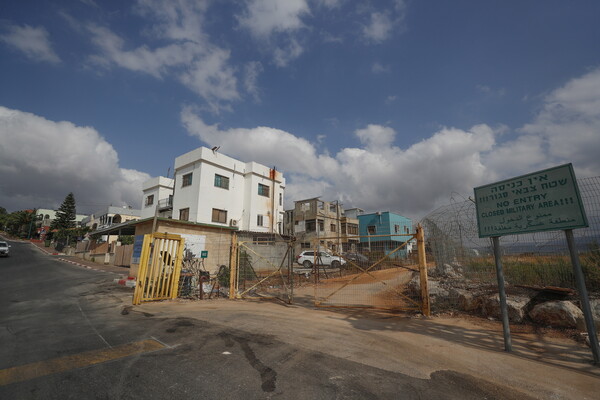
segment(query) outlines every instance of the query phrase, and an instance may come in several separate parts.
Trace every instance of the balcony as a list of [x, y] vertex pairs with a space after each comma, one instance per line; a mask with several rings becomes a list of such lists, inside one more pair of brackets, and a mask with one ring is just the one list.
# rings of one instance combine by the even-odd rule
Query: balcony
[[158, 207], [159, 211], [172, 210], [173, 203], [173, 199], [171, 195], [169, 198], [161, 199], [158, 202]]

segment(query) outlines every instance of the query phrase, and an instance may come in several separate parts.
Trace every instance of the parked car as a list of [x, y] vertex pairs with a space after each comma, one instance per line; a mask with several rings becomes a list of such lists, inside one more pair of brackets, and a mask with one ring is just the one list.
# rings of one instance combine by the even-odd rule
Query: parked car
[[312, 268], [313, 264], [316, 260], [317, 265], [327, 266], [331, 266], [333, 268], [338, 268], [342, 265], [346, 264], [346, 260], [338, 256], [335, 256], [327, 252], [322, 251], [315, 257], [315, 251], [302, 251], [296, 258], [296, 262], [306, 268]]
[[11, 247], [8, 243], [4, 241], [0, 241], [0, 256], [8, 257], [7, 256], [9, 255], [9, 248]]
[[345, 252], [347, 253], [342, 253], [342, 256], [347, 260], [355, 263], [362, 266], [363, 265], [369, 264], [370, 262], [369, 258], [365, 255], [359, 253], [351, 252]]

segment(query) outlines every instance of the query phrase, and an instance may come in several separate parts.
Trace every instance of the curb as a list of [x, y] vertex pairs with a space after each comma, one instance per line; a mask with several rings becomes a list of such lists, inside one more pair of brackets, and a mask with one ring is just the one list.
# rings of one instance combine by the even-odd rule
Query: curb
[[126, 277], [128, 278], [114, 279], [113, 282], [118, 284], [119, 285], [127, 287], [135, 287], [136, 285], [136, 278], [134, 277]]
[[61, 261], [87, 269], [97, 271], [99, 272], [103, 272], [112, 274], [117, 275], [117, 273], [110, 271], [106, 271], [102, 269], [93, 268], [93, 267], [74, 261], [62, 258], [56, 258], [60, 261]]
[[64, 253], [54, 252], [47, 250], [44, 248], [42, 248], [32, 243], [32, 245], [40, 251], [48, 255], [57, 256], [62, 255], [62, 256], [66, 255]]
[[[109, 273], [115, 275], [119, 275], [118, 273], [97, 268], [81, 263], [60, 257], [58, 257], [57, 260], [74, 265], [90, 270]], [[135, 287], [136, 282], [134, 277], [128, 277], [125, 279], [114, 279], [113, 282], [123, 286], [130, 287]], [[35, 248], [48, 255], [57, 256], [65, 256], [64, 253], [51, 252], [34, 245]]]

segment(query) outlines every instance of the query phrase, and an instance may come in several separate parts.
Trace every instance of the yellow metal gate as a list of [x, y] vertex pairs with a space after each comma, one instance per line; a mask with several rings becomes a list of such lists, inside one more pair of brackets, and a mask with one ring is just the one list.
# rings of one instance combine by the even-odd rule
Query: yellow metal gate
[[184, 249], [184, 239], [179, 235], [160, 233], [146, 234], [144, 237], [137, 282], [133, 298], [133, 304], [138, 306], [142, 302], [153, 301], [167, 299], [175, 299], [178, 294], [178, 284], [181, 271], [183, 251]]

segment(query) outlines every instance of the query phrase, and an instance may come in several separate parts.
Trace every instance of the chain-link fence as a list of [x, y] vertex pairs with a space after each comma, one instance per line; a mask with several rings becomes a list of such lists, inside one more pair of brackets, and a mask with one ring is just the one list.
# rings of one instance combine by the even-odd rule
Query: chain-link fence
[[234, 278], [234, 296], [242, 298], [276, 298], [291, 303], [292, 295], [292, 284], [293, 280], [291, 272], [292, 253], [290, 239], [277, 234], [246, 232], [238, 232], [236, 239], [236, 244]]
[[295, 299], [305, 294], [314, 297], [314, 304], [321, 307], [371, 308], [402, 310], [415, 310], [420, 311], [422, 307], [419, 289], [413, 294], [405, 289], [411, 281], [413, 272], [418, 273], [419, 269], [416, 250], [412, 253], [406, 249], [411, 248], [414, 240], [413, 235], [404, 235], [357, 237], [363, 245], [358, 245], [353, 252], [338, 252], [326, 250], [302, 252], [296, 263], [296, 272], [306, 271], [304, 276], [298, 275], [298, 281], [305, 284], [295, 290]]
[[[425, 231], [428, 256], [428, 261], [435, 262], [435, 269], [429, 272], [432, 279], [430, 285], [434, 309], [442, 309], [446, 307], [460, 306], [464, 309], [480, 307], [481, 304], [469, 304], [467, 292], [486, 291], [490, 294], [496, 293], [496, 273], [491, 242], [490, 238], [479, 238], [477, 224], [475, 203], [470, 199], [461, 198], [428, 214], [422, 221]], [[509, 293], [518, 294], [519, 290], [539, 290], [554, 288], [559, 292], [570, 293], [576, 286], [564, 231], [551, 231], [545, 232], [504, 236], [500, 238], [503, 267]], [[588, 228], [573, 230], [575, 242], [585, 276], [588, 289], [593, 296], [600, 296], [600, 176], [577, 180], [589, 224]]]

